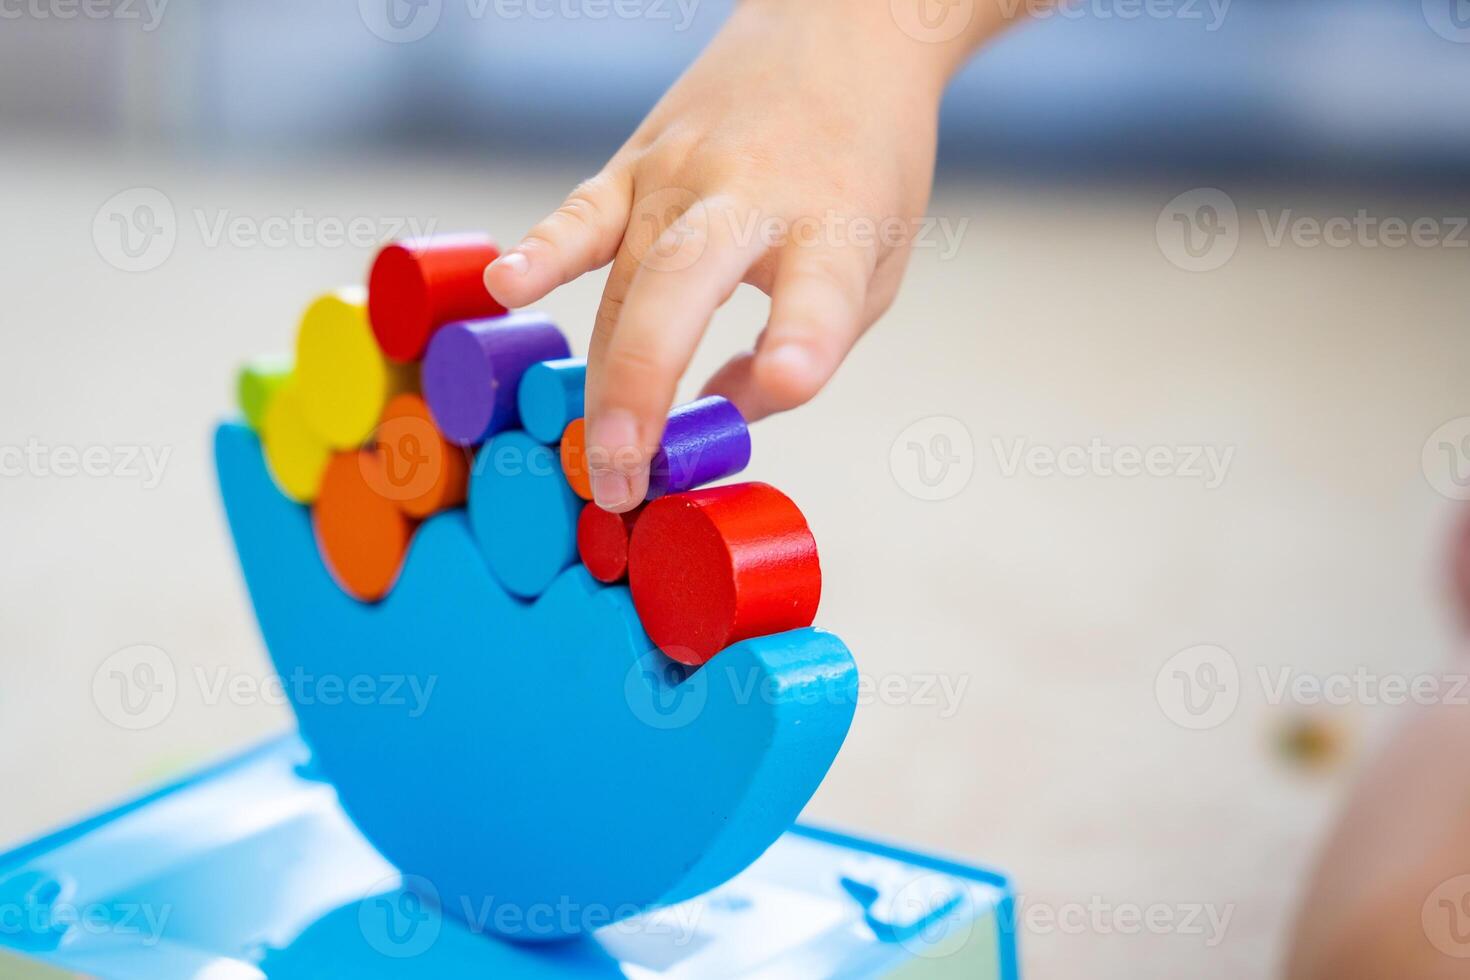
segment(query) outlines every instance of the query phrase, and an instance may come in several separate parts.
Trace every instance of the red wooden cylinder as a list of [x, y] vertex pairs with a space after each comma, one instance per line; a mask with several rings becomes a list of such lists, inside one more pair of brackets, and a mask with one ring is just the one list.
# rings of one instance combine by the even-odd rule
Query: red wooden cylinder
[[434, 330], [448, 322], [501, 316], [507, 310], [487, 292], [483, 279], [484, 268], [499, 256], [498, 246], [488, 235], [473, 233], [400, 240], [384, 247], [377, 255], [369, 275], [368, 313], [373, 332], [384, 354], [394, 361], [409, 362], [421, 359]]
[[588, 503], [583, 509], [578, 521], [577, 540], [579, 556], [591, 575], [600, 581], [611, 584], [620, 581], [627, 574], [630, 539], [641, 508], [626, 513], [616, 514], [603, 510], [594, 503]]
[[765, 483], [748, 483], [702, 489], [663, 497], [646, 505], [637, 521], [628, 551], [631, 594], [646, 633], [668, 657], [689, 665], [701, 665], [725, 647], [745, 639], [809, 626], [815, 618], [821, 591], [821, 574], [816, 543], [800, 510], [788, 497]]

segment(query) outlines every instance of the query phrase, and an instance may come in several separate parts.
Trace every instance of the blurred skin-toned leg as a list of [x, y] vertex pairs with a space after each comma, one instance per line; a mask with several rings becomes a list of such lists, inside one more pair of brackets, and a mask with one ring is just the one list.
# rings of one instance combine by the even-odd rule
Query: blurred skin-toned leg
[[[1286, 974], [1292, 980], [1433, 980], [1470, 977], [1470, 705], [1439, 704], [1413, 713], [1359, 782], [1324, 849], [1298, 916]], [[1452, 683], [1439, 689], [1452, 692]]]

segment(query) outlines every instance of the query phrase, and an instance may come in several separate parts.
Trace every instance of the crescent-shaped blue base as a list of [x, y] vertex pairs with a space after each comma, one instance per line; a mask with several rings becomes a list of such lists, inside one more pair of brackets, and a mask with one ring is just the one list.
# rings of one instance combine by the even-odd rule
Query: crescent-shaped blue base
[[546, 592], [530, 603], [510, 596], [486, 568], [463, 511], [441, 514], [420, 527], [395, 590], [377, 606], [357, 603], [334, 585], [317, 554], [308, 510], [280, 495], [267, 474], [256, 436], [243, 426], [226, 424], [216, 431], [216, 454], [222, 497], [262, 633], [320, 771], [336, 786], [345, 811], [386, 858], [437, 898], [444, 912], [518, 940], [549, 940], [586, 932], [652, 907], [677, 902], [715, 887], [749, 865], [789, 827], [822, 780], [847, 734], [856, 701], [858, 674], [849, 652], [837, 637], [813, 628], [734, 644], [688, 678], [644, 636], [626, 588], [601, 586], [579, 564], [563, 572]]

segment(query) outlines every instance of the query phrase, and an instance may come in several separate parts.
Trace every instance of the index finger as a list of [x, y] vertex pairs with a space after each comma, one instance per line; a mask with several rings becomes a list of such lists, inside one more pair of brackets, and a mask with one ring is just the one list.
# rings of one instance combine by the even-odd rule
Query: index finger
[[605, 509], [621, 513], [641, 504], [647, 492], [648, 467], [658, 445], [678, 385], [715, 310], [722, 305], [766, 247], [756, 235], [743, 242], [735, 231], [743, 226], [735, 201], [717, 196], [696, 202], [659, 235], [641, 261], [610, 337], [589, 358], [587, 388], [587, 450], [594, 500]]

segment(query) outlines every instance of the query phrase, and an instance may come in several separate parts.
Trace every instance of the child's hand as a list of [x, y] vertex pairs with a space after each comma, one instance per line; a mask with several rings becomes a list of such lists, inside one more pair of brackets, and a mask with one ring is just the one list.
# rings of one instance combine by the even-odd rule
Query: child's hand
[[707, 51], [674, 86], [615, 157], [486, 271], [486, 286], [506, 306], [523, 307], [585, 272], [613, 262], [591, 341], [587, 387], [588, 453], [596, 502], [612, 511], [628, 511], [645, 498], [648, 472], [675, 390], [713, 313], [743, 280], [772, 296], [771, 315], [753, 353], [736, 356], [710, 380], [705, 390], [732, 398], [750, 421], [802, 404], [821, 390], [857, 339], [891, 303], [901, 278], [915, 225], [927, 203], [934, 161], [938, 105], [945, 80], [988, 25], [975, 23], [966, 35], [944, 43], [924, 43], [902, 32], [884, 0], [745, 0]]

